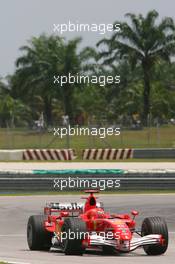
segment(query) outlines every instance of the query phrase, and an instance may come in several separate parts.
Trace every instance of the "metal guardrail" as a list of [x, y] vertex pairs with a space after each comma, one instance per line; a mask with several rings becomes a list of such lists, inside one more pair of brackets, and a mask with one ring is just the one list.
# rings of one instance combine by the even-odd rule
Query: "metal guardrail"
[[145, 149], [134, 149], [133, 152], [133, 158], [149, 158], [153, 159], [156, 158], [175, 158], [175, 148], [147, 148]]
[[[108, 174], [99, 174], [101, 175], [93, 174], [88, 175], [86, 174], [78, 174], [77, 176], [74, 174], [65, 175], [49, 174], [35, 174], [35, 175], [27, 173], [23, 174], [5, 173], [0, 172], [0, 192], [21, 191], [50, 191], [61, 192], [60, 184], [61, 180], [64, 184], [69, 180], [73, 182], [85, 180], [89, 182], [90, 187], [93, 188], [101, 186], [102, 191], [105, 183], [106, 185], [108, 181], [115, 183], [115, 187], [114, 185], [104, 189], [105, 190], [116, 191], [134, 190], [138, 191], [143, 190], [175, 190], [175, 171], [169, 172], [157, 171], [159, 172], [132, 172], [128, 171], [123, 174], [118, 174], [114, 175]], [[62, 191], [71, 191], [85, 189], [89, 188], [86, 183], [86, 186], [78, 184], [79, 186], [75, 185], [71, 189], [69, 185], [63, 188]], [[91, 186], [95, 181], [97, 186]]]

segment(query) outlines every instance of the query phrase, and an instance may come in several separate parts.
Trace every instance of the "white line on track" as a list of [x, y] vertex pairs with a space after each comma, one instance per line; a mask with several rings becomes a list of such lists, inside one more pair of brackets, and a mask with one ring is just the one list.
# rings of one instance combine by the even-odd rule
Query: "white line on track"
[[25, 235], [23, 234], [0, 234], [0, 237], [25, 237]]
[[4, 259], [2, 260], [0, 261], [2, 261], [9, 264], [30, 264], [32, 263], [26, 262], [16, 261], [12, 261]]

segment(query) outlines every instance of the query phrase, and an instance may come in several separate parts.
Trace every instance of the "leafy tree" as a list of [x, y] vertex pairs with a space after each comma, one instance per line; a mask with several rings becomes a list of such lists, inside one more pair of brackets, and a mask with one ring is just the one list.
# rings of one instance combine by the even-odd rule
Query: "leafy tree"
[[16, 100], [12, 97], [11, 97], [9, 93], [6, 92], [2, 93], [4, 94], [0, 93], [0, 125], [3, 127], [15, 127], [15, 125], [24, 125], [26, 120], [27, 122], [30, 118], [30, 109], [19, 100], [16, 99]]
[[145, 125], [147, 124], [148, 116], [150, 112], [150, 95], [151, 89], [152, 71], [154, 66], [160, 60], [164, 60], [169, 62], [171, 57], [175, 52], [175, 27], [174, 22], [172, 18], [164, 18], [159, 24], [155, 22], [158, 18], [158, 12], [154, 11], [149, 11], [145, 18], [141, 14], [137, 15], [129, 13], [125, 15], [130, 19], [131, 23], [123, 22], [117, 22], [113, 24], [120, 23], [121, 27], [120, 32], [115, 32], [110, 39], [104, 39], [100, 41], [97, 45], [99, 46], [103, 44], [107, 45], [107, 50], [101, 52], [101, 55], [104, 59], [104, 63], [109, 64], [120, 61], [122, 59], [128, 60], [128, 61], [132, 67], [139, 65], [142, 67], [143, 79], [144, 86], [143, 95], [143, 106], [142, 118]]

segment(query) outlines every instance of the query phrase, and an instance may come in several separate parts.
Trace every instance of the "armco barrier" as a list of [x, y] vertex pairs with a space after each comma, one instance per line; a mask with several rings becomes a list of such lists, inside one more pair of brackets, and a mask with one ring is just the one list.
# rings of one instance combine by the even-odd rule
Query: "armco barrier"
[[133, 157], [133, 150], [131, 149], [86, 149], [84, 150], [83, 151], [83, 160], [111, 160], [124, 159], [128, 159]]
[[[55, 170], [53, 174], [47, 174], [38, 172], [38, 174], [34, 174], [29, 171], [25, 173], [0, 172], [0, 193], [6, 193], [20, 191], [26, 191], [30, 192], [35, 191], [53, 191], [61, 193], [60, 187], [56, 183], [61, 180], [65, 181], [69, 179], [75, 181], [84, 179], [90, 183], [94, 180], [98, 183], [103, 183], [101, 186], [104, 186], [105, 181], [114, 180], [121, 184], [117, 187], [106, 188], [103, 190], [110, 191], [108, 190], [117, 192], [120, 191], [133, 190], [137, 191], [146, 190], [168, 190], [175, 190], [175, 171], [129, 171], [114, 173], [110, 173], [106, 172], [101, 174], [93, 173], [83, 174], [83, 172], [78, 174], [74, 173], [70, 174], [62, 172], [58, 174]], [[88, 186], [75, 186], [71, 189], [69, 185], [64, 187], [63, 191], [71, 191], [84, 189], [88, 189]]]
[[2, 161], [28, 160], [71, 160], [75, 159], [76, 157], [75, 151], [72, 149], [26, 149], [22, 150], [0, 150], [0, 160]]
[[133, 154], [133, 158], [148, 158], [152, 159], [161, 158], [175, 158], [175, 148], [157, 148], [147, 149], [143, 148], [145, 149], [134, 149]]

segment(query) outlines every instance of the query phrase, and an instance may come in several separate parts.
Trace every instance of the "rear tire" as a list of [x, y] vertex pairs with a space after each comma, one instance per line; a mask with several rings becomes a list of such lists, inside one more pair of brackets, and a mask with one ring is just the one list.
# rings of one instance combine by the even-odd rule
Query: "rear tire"
[[164, 240], [164, 244], [162, 246], [161, 244], [155, 245], [149, 245], [143, 246], [144, 250], [147, 254], [148, 255], [160, 255], [165, 253], [168, 247], [168, 230], [167, 225], [164, 219], [160, 217], [148, 217], [150, 218], [145, 218], [142, 224], [141, 233], [142, 237], [143, 236], [151, 234], [161, 234]]
[[61, 229], [62, 235], [62, 244], [63, 252], [67, 255], [82, 255], [84, 251], [83, 247], [82, 246], [82, 242], [85, 237], [86, 229], [86, 224], [79, 218], [66, 218], [62, 227], [62, 231]]
[[44, 223], [45, 217], [44, 215], [33, 215], [35, 216], [30, 216], [28, 221], [27, 228], [27, 239], [28, 245], [30, 250], [49, 250], [51, 246], [51, 241], [52, 235], [51, 233], [46, 231], [44, 227]]

